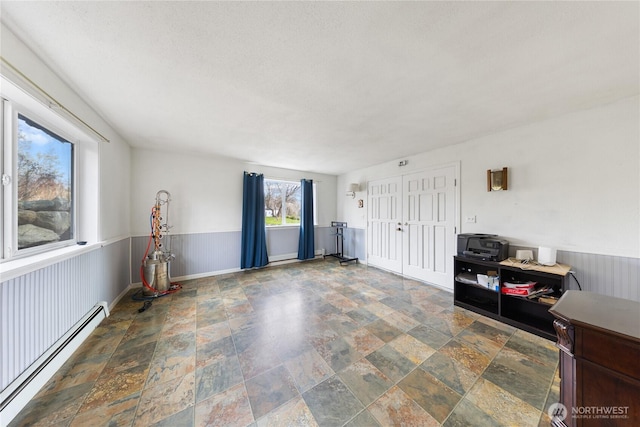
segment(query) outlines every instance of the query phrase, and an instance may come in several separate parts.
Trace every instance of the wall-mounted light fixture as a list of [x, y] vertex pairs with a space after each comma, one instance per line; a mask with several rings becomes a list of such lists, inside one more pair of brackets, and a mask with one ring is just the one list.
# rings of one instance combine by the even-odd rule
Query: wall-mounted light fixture
[[346, 193], [347, 196], [352, 196], [350, 197], [355, 198], [355, 193], [359, 191], [360, 187], [361, 186], [357, 183], [351, 183]]
[[505, 167], [501, 170], [487, 170], [487, 191], [493, 191], [508, 190], [508, 169], [509, 168]]

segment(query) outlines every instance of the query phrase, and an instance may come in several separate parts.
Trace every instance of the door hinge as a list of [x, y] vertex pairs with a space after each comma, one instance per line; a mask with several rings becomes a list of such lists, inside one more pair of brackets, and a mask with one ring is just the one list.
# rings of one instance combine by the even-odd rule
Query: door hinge
[[457, 179], [454, 179], [454, 187], [457, 186]]

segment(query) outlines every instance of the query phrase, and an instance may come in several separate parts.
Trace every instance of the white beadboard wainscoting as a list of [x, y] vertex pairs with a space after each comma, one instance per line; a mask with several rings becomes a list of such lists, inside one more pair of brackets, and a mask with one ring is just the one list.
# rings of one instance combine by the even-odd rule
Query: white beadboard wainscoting
[[[558, 250], [556, 259], [558, 263], [570, 265], [580, 283], [582, 290], [625, 299], [640, 301], [640, 258], [634, 258], [573, 252]], [[569, 284], [571, 289], [579, 289], [572, 277]], [[640, 312], [638, 318], [640, 321]]]
[[[346, 228], [344, 231], [344, 252], [347, 257], [357, 257], [359, 262], [365, 264], [367, 263], [367, 250], [366, 229], [360, 228]], [[334, 247], [335, 243], [333, 243]]]
[[[580, 284], [582, 290], [625, 299], [640, 301], [640, 258], [627, 257], [557, 250], [556, 262], [570, 266]], [[516, 250], [523, 249], [532, 251], [534, 259], [538, 260], [538, 248], [532, 247], [512, 245], [509, 249], [509, 257], [515, 257]], [[569, 288], [573, 290], [580, 290], [574, 277], [569, 279]]]
[[[162, 243], [170, 245], [171, 252], [175, 254], [175, 258], [170, 264], [170, 273], [172, 278], [194, 278], [209, 275], [217, 275], [240, 271], [241, 239], [241, 231], [197, 233], [171, 235]], [[299, 233], [299, 227], [269, 227], [266, 234], [267, 250], [270, 262], [289, 260], [297, 257]], [[140, 268], [149, 238], [148, 236], [136, 236], [132, 238], [131, 253], [131, 277], [133, 283], [140, 283]], [[315, 243], [316, 253], [322, 253], [323, 248], [327, 253], [334, 252], [335, 242], [331, 234], [335, 230], [330, 227], [317, 227], [315, 229]]]
[[[124, 238], [73, 257], [2, 282], [0, 286], [0, 398], [0, 425], [6, 425], [46, 382], [88, 334], [90, 330], [80, 333], [75, 328], [95, 328], [101, 319], [108, 314], [108, 310], [129, 286], [130, 238]], [[91, 322], [98, 314], [102, 316]]]

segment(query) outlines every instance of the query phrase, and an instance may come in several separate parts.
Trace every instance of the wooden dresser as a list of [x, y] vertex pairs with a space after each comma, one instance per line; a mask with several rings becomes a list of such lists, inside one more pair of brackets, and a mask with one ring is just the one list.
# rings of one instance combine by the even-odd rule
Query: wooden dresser
[[557, 335], [557, 345], [560, 349], [560, 402], [564, 407], [557, 405], [553, 407], [552, 426], [640, 426], [640, 303], [634, 301], [579, 291], [567, 291], [549, 311], [555, 317], [554, 325]]

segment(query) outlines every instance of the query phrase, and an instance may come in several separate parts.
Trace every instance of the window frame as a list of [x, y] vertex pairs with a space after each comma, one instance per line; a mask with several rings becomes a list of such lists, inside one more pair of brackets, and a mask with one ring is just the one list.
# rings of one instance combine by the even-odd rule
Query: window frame
[[[4, 74], [0, 74], [1, 89], [0, 112], [0, 174], [11, 177], [11, 185], [0, 185], [0, 271], [5, 274], [16, 269], [27, 272], [47, 261], [81, 249], [76, 243], [83, 240], [89, 244], [81, 248], [90, 248], [99, 241], [100, 173], [100, 141], [64, 114], [65, 110], [48, 100], [34, 94], [32, 88], [20, 80], [15, 80]], [[73, 189], [72, 202], [74, 229], [72, 238], [66, 241], [17, 250], [17, 111], [73, 144], [73, 162], [72, 169]]]
[[[3, 220], [2, 245], [2, 260], [16, 259], [74, 245], [77, 243], [78, 228], [77, 223], [78, 216], [77, 205], [77, 175], [76, 171], [77, 159], [77, 143], [74, 137], [22, 103], [3, 97], [2, 103], [3, 115], [2, 119], [3, 125], [3, 137], [2, 141], [3, 157], [3, 174], [8, 174], [11, 178], [10, 184], [2, 186], [2, 198], [3, 202], [2, 211]], [[71, 238], [64, 240], [21, 249], [18, 246], [18, 121], [20, 115], [36, 123], [72, 145], [71, 162], [71, 206], [70, 213], [72, 217], [71, 230]]]
[[[301, 225], [298, 223], [286, 223], [286, 206], [281, 206], [286, 202], [282, 200], [282, 193], [280, 196], [281, 205], [280, 208], [281, 217], [281, 224], [267, 224], [266, 219], [266, 202], [265, 205], [265, 226], [269, 228], [294, 227], [298, 227]], [[300, 186], [300, 184], [294, 181], [290, 181], [281, 179], [273, 179], [265, 177], [264, 182], [264, 187], [266, 188], [268, 182], [282, 183], [287, 185], [291, 184]], [[265, 191], [265, 202], [266, 200], [266, 193]], [[301, 191], [301, 188], [298, 190]]]
[[[282, 224], [266, 224], [266, 205], [265, 203], [265, 227], [272, 229], [291, 227], [299, 228], [301, 223], [286, 223], [286, 207], [280, 207], [282, 212], [284, 209], [284, 214], [281, 216], [282, 220]], [[270, 178], [265, 177], [264, 181], [266, 186], [268, 181], [275, 182], [298, 185], [299, 186], [300, 202], [302, 205], [302, 197], [301, 193], [302, 189], [300, 181], [296, 181], [284, 179]], [[313, 215], [314, 221], [314, 226], [317, 226], [316, 188], [316, 184], [314, 181], [313, 186], [313, 203], [314, 211]]]

